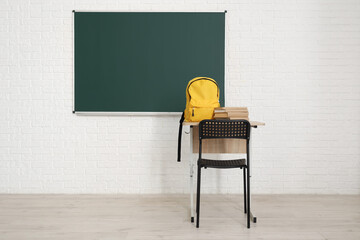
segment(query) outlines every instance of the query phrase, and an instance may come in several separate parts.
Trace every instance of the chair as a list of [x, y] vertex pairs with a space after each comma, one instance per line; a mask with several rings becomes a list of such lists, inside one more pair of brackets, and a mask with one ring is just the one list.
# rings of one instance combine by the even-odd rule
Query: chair
[[[250, 131], [251, 127], [250, 123], [246, 120], [202, 120], [199, 125], [199, 154], [198, 163], [197, 186], [197, 191], [196, 208], [197, 218], [196, 227], [199, 228], [200, 212], [200, 196], [201, 174], [201, 168], [219, 168], [223, 169], [234, 168], [238, 168], [243, 169], [244, 189], [244, 212], [247, 213], [247, 228], [250, 228], [250, 177], [249, 172], [250, 158], [249, 149]], [[218, 160], [206, 159], [202, 158], [202, 141], [205, 139], [216, 139], [223, 138], [246, 139], [246, 151], [247, 155], [246, 159], [222, 160]]]

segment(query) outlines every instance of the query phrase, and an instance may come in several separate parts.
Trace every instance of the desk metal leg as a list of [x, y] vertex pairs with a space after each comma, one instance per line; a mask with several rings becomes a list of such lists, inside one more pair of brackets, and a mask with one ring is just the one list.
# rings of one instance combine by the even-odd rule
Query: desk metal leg
[[257, 219], [254, 215], [253, 217], [253, 214], [250, 210], [250, 218], [252, 222], [256, 223]]
[[193, 175], [194, 177], [194, 164], [193, 145], [193, 129], [192, 127], [188, 127], [191, 129], [186, 133], [189, 134], [190, 140], [190, 146], [189, 157], [190, 175], [190, 210], [191, 222], [194, 222], [194, 183], [193, 185], [194, 180]]
[[190, 203], [191, 207], [190, 212], [191, 218], [191, 222], [194, 222], [194, 196], [193, 191], [194, 193], [193, 182], [193, 173], [194, 173], [193, 169], [193, 165], [191, 166], [190, 167]]
[[[253, 157], [252, 144], [252, 131], [250, 131], [250, 137], [249, 146], [250, 152], [250, 156]], [[250, 209], [250, 218], [253, 223], [256, 223], [257, 221], [256, 215], [255, 217], [253, 213]], [[251, 180], [252, 174], [252, 163], [250, 166], [249, 172], [250, 172], [249, 176], [250, 180], [249, 181]], [[250, 201], [252, 202], [251, 198], [251, 194], [250, 197]]]

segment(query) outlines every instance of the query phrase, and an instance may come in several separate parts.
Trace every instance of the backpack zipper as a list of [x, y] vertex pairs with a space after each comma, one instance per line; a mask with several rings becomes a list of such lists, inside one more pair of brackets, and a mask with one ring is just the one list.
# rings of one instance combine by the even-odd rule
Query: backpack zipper
[[192, 110], [192, 115], [194, 118], [194, 107]]

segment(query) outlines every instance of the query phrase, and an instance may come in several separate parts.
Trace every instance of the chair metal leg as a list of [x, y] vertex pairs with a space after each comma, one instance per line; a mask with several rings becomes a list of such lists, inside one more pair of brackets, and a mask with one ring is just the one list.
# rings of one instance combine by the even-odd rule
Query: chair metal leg
[[197, 216], [196, 223], [196, 227], [199, 228], [199, 224], [200, 210], [200, 192], [201, 176], [201, 168], [198, 164], [197, 184], [197, 199], [196, 208]]
[[247, 196], [246, 191], [247, 191], [246, 188], [246, 169], [244, 166], [243, 171], [243, 175], [244, 191], [244, 211], [245, 215], [247, 212], [246, 207], [247, 209], [247, 205], [246, 196]]
[[249, 167], [247, 167], [247, 228], [250, 228], [250, 217], [251, 213], [250, 206], [250, 176]]

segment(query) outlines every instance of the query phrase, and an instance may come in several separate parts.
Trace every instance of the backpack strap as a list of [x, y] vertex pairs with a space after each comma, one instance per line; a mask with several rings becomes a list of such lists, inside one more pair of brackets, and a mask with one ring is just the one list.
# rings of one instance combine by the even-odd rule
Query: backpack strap
[[179, 122], [180, 123], [179, 126], [178, 141], [178, 151], [177, 162], [180, 162], [181, 160], [181, 142], [182, 134], [182, 130], [184, 119], [184, 112], [183, 112]]

